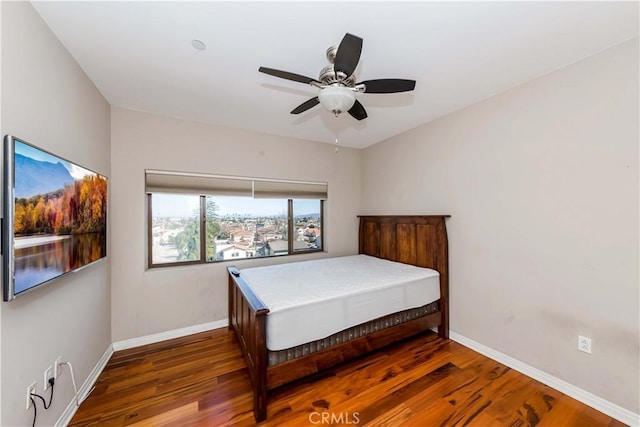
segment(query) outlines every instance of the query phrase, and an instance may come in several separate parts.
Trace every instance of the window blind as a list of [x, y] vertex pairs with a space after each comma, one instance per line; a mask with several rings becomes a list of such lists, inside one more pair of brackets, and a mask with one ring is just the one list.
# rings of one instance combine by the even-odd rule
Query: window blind
[[282, 181], [264, 181], [254, 180], [254, 198], [268, 198], [299, 199], [303, 198], [312, 199], [327, 199], [327, 184], [319, 183], [288, 182]]
[[147, 193], [179, 193], [213, 195], [225, 195], [264, 198], [301, 199], [299, 198], [327, 199], [328, 189], [327, 183], [308, 182], [225, 176], [152, 170], [146, 170], [145, 175], [145, 188]]
[[186, 174], [157, 171], [146, 171], [146, 193], [177, 193], [200, 194], [214, 194], [252, 197], [252, 180], [232, 179], [215, 176], [210, 176], [202, 174]]

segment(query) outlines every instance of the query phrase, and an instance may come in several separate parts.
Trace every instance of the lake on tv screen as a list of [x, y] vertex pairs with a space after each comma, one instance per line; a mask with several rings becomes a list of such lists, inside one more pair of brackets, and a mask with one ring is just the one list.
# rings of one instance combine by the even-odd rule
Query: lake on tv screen
[[105, 233], [87, 233], [62, 236], [53, 236], [16, 238], [14, 242], [15, 254], [14, 274], [15, 280], [15, 294], [19, 293], [73, 270], [79, 268], [106, 256], [106, 238]]

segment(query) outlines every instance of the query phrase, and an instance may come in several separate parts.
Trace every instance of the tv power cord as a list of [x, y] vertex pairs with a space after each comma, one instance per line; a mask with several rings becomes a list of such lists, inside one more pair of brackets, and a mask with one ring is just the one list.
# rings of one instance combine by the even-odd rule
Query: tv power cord
[[[34, 415], [32, 425], [32, 427], [35, 427], [35, 424], [37, 416], [37, 410], [35, 401], [33, 397], [39, 398], [42, 402], [45, 410], [50, 408], [51, 406], [53, 395], [55, 380], [55, 378], [49, 378], [48, 382], [51, 388], [49, 403], [47, 403], [43, 397], [35, 393], [30, 394], [30, 399], [32, 403], [34, 410]], [[72, 364], [68, 361], [63, 361], [58, 364], [58, 367], [62, 367], [62, 365], [68, 366], [71, 376], [73, 386], [74, 390], [74, 398], [76, 402], [76, 406], [80, 407], [80, 405], [84, 399], [80, 400], [78, 395], [79, 391], [76, 384], [75, 377]], [[86, 398], [91, 392], [96, 387], [93, 387], [87, 394]]]
[[51, 390], [50, 393], [50, 398], [48, 404], [43, 397], [38, 394], [34, 393], [30, 393], [30, 399], [32, 403], [34, 410], [34, 414], [33, 418], [32, 427], [35, 427], [35, 424], [37, 416], [37, 410], [36, 403], [34, 397], [39, 398], [42, 402], [45, 410], [50, 408], [52, 403], [53, 395], [54, 390], [55, 378], [49, 378], [48, 381]]

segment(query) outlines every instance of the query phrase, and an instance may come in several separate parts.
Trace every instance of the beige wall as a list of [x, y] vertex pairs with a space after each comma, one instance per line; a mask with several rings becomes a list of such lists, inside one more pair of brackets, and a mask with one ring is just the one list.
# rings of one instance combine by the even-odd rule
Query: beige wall
[[146, 269], [146, 215], [144, 181], [144, 169], [154, 169], [271, 178], [328, 182], [329, 198], [326, 207], [324, 243], [329, 254], [303, 255], [283, 258], [239, 261], [238, 266], [251, 266], [357, 253], [357, 217], [360, 201], [361, 151], [341, 147], [337, 154], [332, 145], [279, 137], [175, 119], [112, 107], [112, 247], [112, 339], [118, 341], [224, 319], [227, 315], [227, 262], [193, 266]]
[[[28, 2], [1, 2], [2, 13], [1, 52], [2, 105], [1, 116], [2, 134], [11, 133], [47, 150], [105, 175], [110, 176], [110, 107]], [[61, 278], [46, 286], [28, 293], [9, 303], [0, 303], [2, 351], [1, 361], [2, 415], [0, 424], [4, 426], [30, 425], [34, 413], [25, 410], [26, 387], [34, 380], [38, 382], [38, 392], [43, 393], [43, 372], [59, 356], [73, 363], [78, 387], [82, 384], [110, 344], [110, 265], [107, 259], [75, 274]], [[73, 389], [68, 369], [56, 382], [52, 409], [44, 411], [39, 403], [38, 425], [53, 425], [72, 399]]]
[[[441, 213], [453, 215], [448, 222], [451, 274], [451, 330], [564, 380], [634, 412], [639, 413], [639, 278], [638, 67], [638, 42], [637, 38], [475, 105], [363, 150], [363, 213]], [[577, 351], [577, 335], [592, 337], [593, 355]]]
[[[1, 425], [27, 425], [33, 415], [24, 409], [24, 388], [35, 379], [42, 392], [42, 373], [58, 355], [73, 362], [80, 385], [111, 342], [226, 319], [226, 263], [147, 270], [144, 172], [146, 168], [329, 182], [325, 242], [328, 253], [273, 259], [243, 261], [241, 265], [259, 265], [357, 253], [357, 213], [449, 213], [452, 330], [638, 413], [639, 310], [638, 271], [638, 40], [624, 44], [363, 151], [344, 149], [335, 154], [332, 146], [190, 122], [112, 107], [105, 101], [27, 2], [1, 2], [2, 38], [2, 134], [11, 133], [110, 177], [109, 259], [0, 306]], [[38, 425], [51, 425], [59, 416], [73, 394], [67, 372], [57, 382], [53, 409], [39, 412]], [[592, 356], [575, 350], [578, 333], [593, 338]]]

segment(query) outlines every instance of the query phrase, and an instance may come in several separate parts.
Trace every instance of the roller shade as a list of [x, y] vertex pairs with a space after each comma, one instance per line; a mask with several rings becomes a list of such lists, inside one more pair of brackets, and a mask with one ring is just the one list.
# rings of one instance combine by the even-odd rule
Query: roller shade
[[211, 194], [241, 196], [252, 197], [252, 180], [234, 179], [215, 176], [161, 172], [154, 172], [146, 171], [146, 193], [156, 193], [160, 192], [169, 193]]
[[241, 177], [235, 177], [162, 171], [156, 171], [146, 170], [145, 175], [145, 187], [147, 193], [180, 193], [214, 195], [225, 195], [261, 198], [269, 198], [298, 199], [302, 198], [313, 199], [327, 199], [327, 183], [321, 183], [262, 179]]
[[302, 198], [313, 199], [327, 199], [327, 184], [321, 183], [305, 183], [295, 182], [273, 181], [260, 181], [256, 180], [254, 183], [254, 198], [287, 198], [298, 199]]

